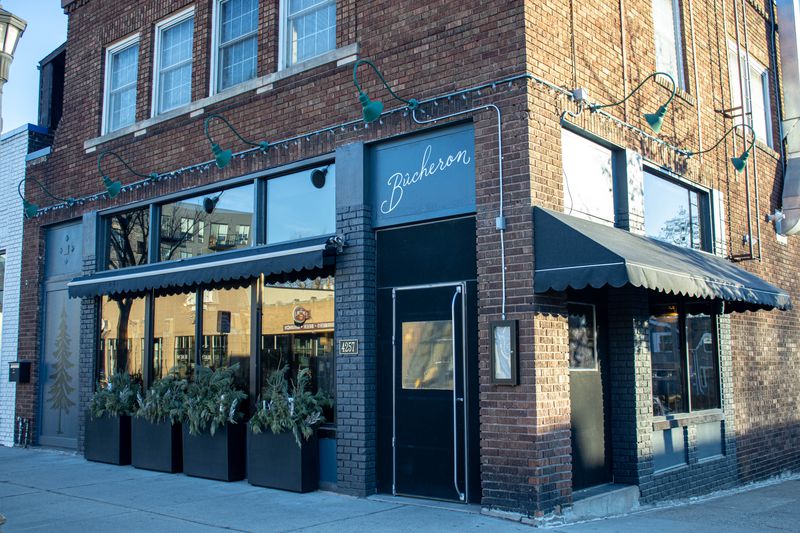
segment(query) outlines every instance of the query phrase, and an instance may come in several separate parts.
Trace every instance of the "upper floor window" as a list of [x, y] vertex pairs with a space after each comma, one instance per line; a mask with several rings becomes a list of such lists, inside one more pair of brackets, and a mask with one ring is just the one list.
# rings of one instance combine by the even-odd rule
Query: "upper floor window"
[[138, 67], [139, 37], [136, 35], [108, 48], [106, 54], [105, 88], [103, 114], [103, 132], [106, 133], [114, 131], [129, 125], [135, 123]]
[[680, 9], [680, 0], [653, 0], [653, 12], [655, 36], [656, 70], [670, 74], [679, 88], [685, 89], [685, 79], [683, 67], [682, 35]]
[[564, 195], [564, 212], [590, 220], [613, 225], [615, 218], [613, 187], [613, 151], [562, 128], [562, 164]]
[[216, 25], [215, 90], [220, 91], [256, 77], [257, 67], [258, 0], [222, 0], [217, 4], [216, 17]]
[[336, 5], [335, 0], [283, 0], [282, 10], [283, 16], [282, 25], [285, 51], [283, 59], [283, 66], [289, 66], [312, 58], [334, 49], [336, 45]]
[[747, 124], [752, 127], [757, 138], [771, 147], [773, 146], [769, 87], [769, 77], [767, 69], [754, 59], [743, 51], [737, 55], [735, 43], [729, 42], [729, 73], [731, 89], [731, 103], [735, 116], [734, 120], [735, 124]]
[[191, 9], [160, 23], [156, 27], [154, 82], [154, 97], [153, 114], [159, 114], [189, 103], [191, 99], [194, 13]]
[[664, 179], [646, 171], [644, 177], [644, 196], [645, 232], [647, 236], [679, 246], [707, 251], [711, 251], [709, 204], [707, 194], [675, 182]]

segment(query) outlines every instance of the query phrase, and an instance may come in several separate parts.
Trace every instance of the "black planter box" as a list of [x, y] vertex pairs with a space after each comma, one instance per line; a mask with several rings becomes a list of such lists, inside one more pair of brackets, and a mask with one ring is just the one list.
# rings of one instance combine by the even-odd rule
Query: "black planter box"
[[208, 433], [197, 435], [190, 435], [187, 423], [183, 426], [183, 470], [186, 475], [225, 481], [238, 481], [245, 478], [246, 432], [246, 426], [243, 422], [239, 424], [228, 424], [217, 429], [213, 437]]
[[307, 441], [302, 441], [302, 447], [298, 446], [293, 434], [289, 432], [275, 434], [268, 430], [255, 435], [251, 431], [247, 431], [247, 454], [248, 482], [254, 485], [304, 493], [316, 490], [318, 486], [319, 459], [318, 442], [316, 433]]
[[181, 424], [172, 424], [168, 421], [157, 423], [150, 422], [140, 417], [134, 417], [131, 422], [131, 461], [133, 466], [137, 468], [173, 473], [182, 472], [182, 441]]
[[87, 413], [86, 420], [84, 446], [84, 455], [87, 460], [120, 465], [129, 465], [131, 461], [131, 418], [127, 416], [114, 417], [108, 416], [92, 419], [91, 414]]

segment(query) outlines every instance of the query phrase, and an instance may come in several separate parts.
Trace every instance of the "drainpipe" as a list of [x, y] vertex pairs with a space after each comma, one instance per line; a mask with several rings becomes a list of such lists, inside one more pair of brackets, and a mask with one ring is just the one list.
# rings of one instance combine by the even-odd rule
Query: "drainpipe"
[[777, 8], [781, 23], [779, 36], [781, 52], [781, 67], [783, 75], [784, 97], [783, 107], [786, 118], [783, 122], [786, 158], [782, 198], [782, 211], [783, 221], [776, 217], [776, 230], [785, 235], [800, 234], [800, 123], [800, 53], [800, 41], [798, 29], [800, 22], [800, 2], [796, 0], [777, 0]]

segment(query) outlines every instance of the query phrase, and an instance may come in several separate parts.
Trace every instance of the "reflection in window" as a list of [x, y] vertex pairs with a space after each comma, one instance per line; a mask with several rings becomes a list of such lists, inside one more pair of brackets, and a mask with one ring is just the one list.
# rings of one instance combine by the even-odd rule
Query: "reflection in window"
[[612, 225], [614, 221], [613, 177], [612, 151], [562, 128], [562, 164], [564, 195], [564, 212], [579, 217]]
[[112, 215], [107, 219], [108, 229], [108, 255], [106, 265], [107, 269], [116, 269], [139, 265], [147, 263], [148, 259], [149, 215], [149, 208], [143, 208]]
[[217, 87], [220, 91], [256, 77], [257, 45], [258, 19], [258, 0], [220, 0], [219, 5], [218, 34], [219, 46], [217, 59], [218, 63]]
[[311, 175], [312, 169], [271, 179], [267, 183], [267, 243], [270, 244], [335, 233], [335, 168], [330, 164], [323, 185], [319, 188], [312, 184]]
[[322, 54], [336, 48], [336, 2], [332, 0], [288, 0], [287, 24], [288, 54], [286, 60], [287, 65], [292, 65]]
[[165, 112], [190, 102], [191, 98], [192, 56], [194, 21], [193, 13], [158, 29], [160, 50], [156, 50], [159, 71], [157, 75], [157, 113]]
[[[311, 392], [322, 391], [333, 400], [335, 396], [335, 381], [333, 352], [334, 330], [334, 277], [326, 277], [287, 283], [267, 284], [264, 289], [262, 309], [261, 376], [260, 384], [262, 388], [273, 371], [287, 365], [290, 369], [288, 376], [294, 381], [300, 368], [311, 368]], [[327, 423], [334, 422], [335, 407], [325, 409], [324, 415]]]
[[597, 369], [597, 364], [596, 358], [595, 319], [594, 306], [583, 304], [568, 304], [569, 345], [570, 355], [570, 369]]
[[249, 386], [249, 377], [251, 346], [251, 287], [226, 289], [207, 289], [202, 291], [203, 301], [201, 364], [212, 369], [231, 366], [238, 363], [237, 380], [239, 387], [247, 390]]
[[710, 240], [707, 236], [707, 223], [708, 213], [706, 196], [696, 191], [646, 172], [644, 178], [645, 232], [650, 237], [679, 246], [708, 251], [710, 247]]
[[681, 355], [679, 317], [677, 306], [656, 306], [649, 320], [650, 344], [652, 363], [652, 379], [654, 415], [658, 416], [685, 411], [684, 382], [684, 369]]
[[99, 374], [98, 381], [105, 382], [114, 372], [125, 371], [141, 380], [142, 374], [145, 339], [145, 298], [126, 295], [115, 295], [113, 296], [103, 296], [101, 308]]
[[154, 378], [158, 379], [163, 377], [172, 371], [182, 377], [187, 377], [194, 367], [195, 353], [195, 335], [196, 293], [193, 291], [188, 293], [156, 296], [155, 300], [153, 320], [153, 334], [154, 338], [153, 361]]
[[160, 241], [160, 257], [162, 261], [206, 255], [217, 252], [247, 247], [251, 245], [250, 230], [253, 220], [254, 184], [247, 185], [212, 193], [207, 196], [197, 196], [161, 206]]
[[691, 410], [711, 409], [720, 407], [719, 396], [719, 385], [717, 359], [713, 335], [713, 320], [708, 311], [707, 306], [687, 306], [686, 323], [686, 335], [688, 355], [688, 365], [691, 390]]
[[678, 87], [685, 89], [682, 50], [681, 12], [680, 0], [653, 0], [653, 20], [658, 21], [654, 26], [655, 38], [656, 70], [671, 75]]
[[453, 354], [452, 321], [448, 320], [402, 322], [402, 385], [404, 389], [453, 390]]

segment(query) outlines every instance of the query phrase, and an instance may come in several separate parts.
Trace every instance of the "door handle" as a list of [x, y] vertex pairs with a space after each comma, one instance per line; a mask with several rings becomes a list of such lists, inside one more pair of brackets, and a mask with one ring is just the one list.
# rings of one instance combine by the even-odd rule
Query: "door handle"
[[457, 352], [456, 335], [456, 300], [462, 292], [462, 286], [457, 286], [451, 302], [451, 333], [452, 337], [453, 375], [453, 439], [454, 443], [453, 452], [454, 468], [453, 477], [454, 486], [460, 501], [465, 501], [465, 494], [460, 491], [458, 480], [458, 442], [457, 419], [457, 405], [458, 401], [463, 402], [463, 397], [458, 397], [456, 389]]

